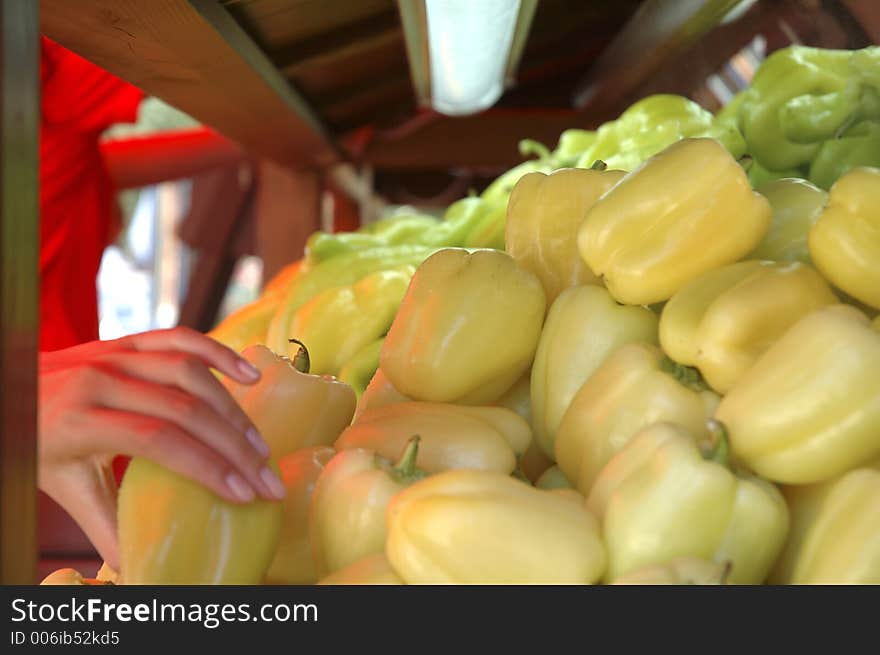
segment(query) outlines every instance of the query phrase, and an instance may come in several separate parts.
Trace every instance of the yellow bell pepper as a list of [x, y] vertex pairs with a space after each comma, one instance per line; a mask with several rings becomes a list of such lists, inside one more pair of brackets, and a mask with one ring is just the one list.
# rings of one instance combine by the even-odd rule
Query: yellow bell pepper
[[684, 556], [675, 558], [668, 562], [648, 565], [621, 576], [614, 580], [611, 584], [618, 585], [720, 585], [725, 584], [730, 570], [730, 563], [718, 563], [695, 557]]
[[413, 485], [392, 500], [387, 509], [388, 537], [385, 552], [393, 568], [407, 584], [589, 584], [598, 581], [605, 568], [605, 554], [595, 518], [586, 510], [582, 500], [534, 488], [503, 474], [483, 471], [457, 470], [434, 475]]
[[363, 412], [370, 408], [378, 407], [389, 404], [412, 401], [412, 399], [398, 391], [389, 380], [380, 367], [371, 379], [360, 399], [354, 416], [355, 422]]
[[565, 476], [557, 464], [544, 471], [535, 483], [535, 487], [548, 490], [557, 489], [573, 489], [571, 482]]
[[880, 584], [880, 466], [851, 470], [831, 484], [822, 485], [819, 501], [809, 510], [797, 517], [806, 524], [800, 526], [799, 543], [787, 554], [790, 576], [786, 584]]
[[[532, 426], [532, 418], [530, 394], [530, 371], [527, 371], [503, 396], [496, 401], [495, 405], [512, 410], [524, 419], [528, 425]], [[535, 439], [531, 439], [524, 453], [520, 456], [518, 469], [526, 479], [533, 482], [553, 463], [543, 452]]]
[[806, 180], [798, 178], [783, 178], [765, 183], [756, 189], [771, 203], [772, 215], [769, 229], [755, 250], [749, 255], [749, 259], [780, 261], [799, 261], [806, 264], [811, 263], [807, 241], [809, 230], [822, 211], [828, 197], [826, 192]]
[[508, 254], [493, 250], [444, 249], [429, 257], [416, 271], [399, 311], [385, 339], [380, 357], [380, 367], [397, 390], [417, 400], [471, 404], [484, 404], [496, 401], [519, 379], [532, 363], [545, 312], [545, 295], [539, 280], [531, 273], [520, 268]]
[[314, 566], [319, 579], [348, 566], [368, 555], [383, 552], [386, 539], [385, 511], [391, 498], [414, 482], [424, 477], [424, 473], [416, 468], [419, 436], [410, 439], [399, 461], [395, 464], [373, 451], [358, 449], [342, 451], [329, 461], [318, 478], [312, 497], [309, 514], [309, 528]]
[[744, 171], [726, 149], [713, 139], [693, 138], [678, 141], [647, 161], [620, 181], [588, 210], [578, 232], [578, 246], [581, 256], [595, 274], [603, 277], [610, 292], [618, 301], [628, 304], [651, 304], [666, 300], [699, 274], [740, 259], [756, 247], [768, 229], [772, 211], [766, 199], [753, 191]]
[[[767, 581], [773, 585], [792, 584], [794, 572], [803, 551], [805, 541], [816, 523], [820, 512], [824, 512], [823, 508], [826, 499], [841, 479], [856, 470], [873, 470], [880, 473], [880, 458], [859, 469], [853, 469], [840, 476], [819, 483], [808, 485], [787, 485], [781, 489], [789, 508], [791, 525], [785, 547]], [[852, 524], [843, 525], [838, 535], [844, 541], [849, 541], [843, 536], [851, 529], [855, 528], [855, 520]], [[842, 568], [837, 570], [840, 574], [851, 570], [848, 564]], [[851, 562], [855, 562], [859, 559], [855, 557]], [[876, 526], [880, 531], [880, 522]]]
[[557, 170], [549, 175], [539, 172], [530, 173], [519, 179], [508, 201], [505, 240], [505, 249], [521, 267], [534, 273], [541, 281], [549, 304], [567, 287], [592, 283], [598, 280], [582, 260], [577, 249], [577, 232], [586, 210], [593, 205], [600, 196], [613, 186], [626, 174], [622, 171], [613, 171], [569, 168]]
[[303, 355], [292, 362], [286, 358], [277, 356], [263, 345], [257, 345], [244, 350], [241, 355], [261, 371], [261, 379], [254, 385], [242, 385], [227, 378], [224, 383], [270, 447], [273, 458], [277, 460], [301, 448], [319, 445], [331, 445], [351, 420], [356, 406], [355, 392], [348, 385], [330, 377], [308, 374], [308, 353], [302, 348]]
[[576, 393], [615, 349], [624, 344], [639, 341], [657, 344], [658, 317], [645, 307], [619, 305], [605, 288], [593, 285], [568, 288], [556, 300], [551, 307], [542, 331], [532, 368], [531, 383], [531, 398], [536, 440], [546, 454], [553, 457], [556, 434], [563, 416]]
[[720, 563], [731, 562], [729, 581], [733, 584], [760, 584], [765, 580], [784, 544], [790, 522], [784, 497], [770, 482], [730, 471], [727, 465], [727, 442], [723, 427], [716, 422], [712, 425], [714, 442], [705, 447], [687, 430], [671, 423], [656, 423], [639, 432], [602, 471], [587, 499], [587, 506], [600, 520], [609, 558], [606, 580], [614, 580], [650, 564], [660, 564], [681, 556], [697, 557]]
[[279, 466], [281, 477], [287, 490], [287, 495], [283, 501], [283, 521], [277, 549], [265, 577], [266, 584], [293, 585], [314, 584], [318, 578], [314, 567], [309, 529], [309, 509], [316, 482], [324, 467], [336, 454], [332, 448], [325, 446], [315, 446], [301, 449], [281, 459]]
[[828, 204], [809, 232], [809, 248], [810, 254], [817, 267], [830, 282], [848, 294], [876, 309], [880, 309], [880, 168], [858, 167], [841, 176], [830, 190]]
[[721, 401], [715, 416], [728, 426], [733, 454], [760, 475], [776, 482], [794, 484], [808, 484], [829, 479], [880, 456], [880, 441], [877, 430], [880, 421], [880, 335], [870, 327], [867, 317], [852, 306], [834, 305], [816, 311], [801, 319], [760, 357]]
[[399, 307], [415, 268], [410, 265], [400, 268], [375, 272], [366, 276], [352, 285], [332, 288], [320, 293], [305, 303], [293, 314], [288, 329], [289, 333], [308, 345], [313, 373], [336, 375], [345, 364], [363, 348], [378, 339], [386, 333]]
[[359, 401], [378, 368], [379, 362], [379, 356], [384, 338], [379, 338], [363, 347], [348, 360], [339, 370], [338, 379], [352, 387]]
[[342, 433], [335, 443], [336, 450], [368, 449], [390, 459], [400, 453], [409, 438], [418, 433], [420, 437], [416, 466], [421, 470], [432, 473], [455, 468], [470, 468], [511, 473], [516, 469], [518, 456], [524, 453], [531, 440], [531, 431], [527, 423], [515, 413], [505, 408], [488, 406], [464, 406], [448, 404], [419, 402], [406, 402], [370, 408]]
[[403, 585], [404, 583], [391, 567], [384, 552], [366, 556], [346, 567], [328, 575], [316, 584], [321, 585], [333, 585], [337, 586], [360, 585]]
[[708, 436], [706, 421], [714, 413], [719, 397], [705, 387], [696, 371], [676, 364], [664, 356], [660, 349], [650, 344], [633, 343], [624, 345], [613, 352], [575, 395], [559, 427], [555, 444], [556, 460], [565, 477], [582, 493], [588, 494], [601, 470], [642, 428], [659, 421], [679, 423], [698, 437]]
[[726, 394], [757, 358], [802, 317], [823, 306], [835, 304], [839, 301], [824, 279], [810, 266], [797, 262], [744, 261], [704, 273], [690, 282], [672, 297], [665, 305], [660, 319], [660, 341], [665, 352], [677, 362], [698, 368], [704, 378], [715, 391]]
[[261, 583], [276, 551], [279, 540], [283, 517], [282, 503], [258, 500], [242, 505], [227, 502], [199, 483], [175, 473], [149, 460], [137, 457], [130, 462], [120, 487], [118, 503], [120, 570], [122, 584], [133, 585], [254, 585]]

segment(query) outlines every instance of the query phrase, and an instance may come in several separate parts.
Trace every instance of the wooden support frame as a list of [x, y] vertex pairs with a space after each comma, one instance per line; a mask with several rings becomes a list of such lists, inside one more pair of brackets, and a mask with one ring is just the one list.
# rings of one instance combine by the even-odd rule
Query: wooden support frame
[[105, 69], [172, 104], [254, 152], [288, 166], [321, 166], [345, 159], [321, 120], [223, 6], [213, 0], [81, 0], [40, 0], [42, 30], [46, 35]]
[[0, 467], [0, 584], [35, 584], [37, 557], [37, 377], [39, 298], [38, 264], [39, 232], [38, 191], [39, 49], [37, 4], [29, 0], [0, 0]]

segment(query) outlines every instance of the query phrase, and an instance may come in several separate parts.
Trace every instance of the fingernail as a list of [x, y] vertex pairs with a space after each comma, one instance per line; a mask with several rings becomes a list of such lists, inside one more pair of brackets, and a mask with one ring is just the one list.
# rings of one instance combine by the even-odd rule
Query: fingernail
[[268, 445], [254, 427], [250, 427], [245, 434], [247, 440], [258, 454], [265, 458], [269, 456], [271, 451]]
[[262, 468], [259, 474], [260, 478], [274, 497], [280, 500], [286, 497], [286, 488], [283, 483], [273, 470], [267, 466]]
[[260, 375], [260, 370], [246, 360], [242, 359], [239, 359], [238, 364], [239, 369], [245, 377], [250, 379], [255, 380], [259, 379]]
[[225, 480], [227, 486], [236, 498], [243, 502], [250, 502], [254, 500], [256, 495], [252, 488], [240, 475], [235, 472], [231, 472], [226, 475]]

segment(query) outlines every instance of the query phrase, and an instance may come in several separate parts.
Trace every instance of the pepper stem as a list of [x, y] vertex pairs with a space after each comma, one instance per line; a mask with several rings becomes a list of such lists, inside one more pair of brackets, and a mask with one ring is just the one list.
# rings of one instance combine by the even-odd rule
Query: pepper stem
[[291, 337], [287, 342], [297, 344], [299, 348], [291, 363], [296, 370], [308, 374], [310, 370], [310, 359], [308, 351], [305, 345], [300, 341]]
[[710, 435], [710, 440], [706, 445], [707, 447], [703, 449], [703, 455], [704, 459], [717, 463], [723, 466], [727, 466], [729, 461], [729, 439], [727, 430], [723, 423], [714, 419], [708, 419], [706, 424]]
[[538, 157], [540, 159], [548, 159], [552, 156], [549, 150], [543, 143], [530, 139], [524, 139], [519, 142], [519, 151], [522, 156], [525, 157], [533, 155]]
[[662, 359], [660, 363], [660, 369], [674, 378], [681, 384], [690, 389], [697, 392], [706, 391], [708, 387], [697, 369], [692, 367], [686, 366], [676, 362], [667, 356]]
[[412, 478], [416, 472], [416, 463], [418, 452], [420, 439], [420, 435], [413, 435], [407, 442], [407, 444], [400, 458], [393, 468], [396, 475], [402, 478]]
[[603, 171], [607, 169], [607, 163], [600, 159], [597, 159], [592, 165], [589, 169], [594, 170]]

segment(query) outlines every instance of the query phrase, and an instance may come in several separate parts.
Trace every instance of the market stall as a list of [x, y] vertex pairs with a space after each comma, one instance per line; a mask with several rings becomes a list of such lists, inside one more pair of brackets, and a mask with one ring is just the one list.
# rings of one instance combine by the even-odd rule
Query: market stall
[[[880, 7], [868, 0], [536, 2], [497, 3], [498, 41], [454, 39], [475, 25], [419, 0], [301, 3], [294, 0], [41, 0], [40, 4], [2, 0], [0, 260], [0, 358], [3, 394], [0, 417], [0, 580], [33, 584], [37, 565], [36, 455], [37, 257], [37, 42], [40, 33], [193, 117], [257, 163], [264, 199], [243, 250], [263, 260], [261, 297], [219, 321], [218, 308], [230, 274], [224, 264], [241, 240], [241, 215], [209, 202], [234, 184], [235, 174], [217, 177], [183, 236], [205, 252], [192, 276], [181, 321], [239, 352], [264, 374], [256, 387], [220, 377], [268, 443], [270, 462], [288, 488], [285, 502], [234, 504], [142, 457], [130, 464], [119, 497], [120, 574], [103, 568], [99, 579], [133, 584], [568, 583], [705, 583], [880, 582], [876, 547], [880, 444], [878, 290], [880, 155]], [[356, 226], [321, 214], [328, 188], [355, 209]], [[193, 555], [194, 541], [224, 544], [223, 556]]]

